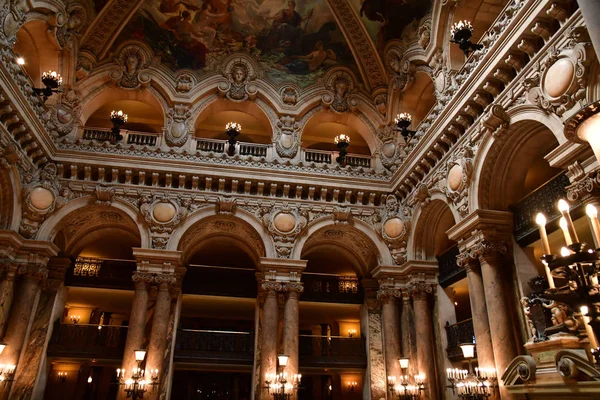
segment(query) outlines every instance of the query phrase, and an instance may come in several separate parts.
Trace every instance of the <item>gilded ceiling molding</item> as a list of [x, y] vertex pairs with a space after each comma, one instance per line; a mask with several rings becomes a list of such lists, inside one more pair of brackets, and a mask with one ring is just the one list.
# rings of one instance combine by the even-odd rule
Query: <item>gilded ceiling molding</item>
[[387, 90], [387, 84], [388, 78], [385, 69], [378, 53], [363, 24], [358, 16], [347, 0], [327, 0], [340, 28], [343, 32], [351, 49], [360, 71], [364, 82], [367, 84], [367, 90], [374, 92], [383, 91]]

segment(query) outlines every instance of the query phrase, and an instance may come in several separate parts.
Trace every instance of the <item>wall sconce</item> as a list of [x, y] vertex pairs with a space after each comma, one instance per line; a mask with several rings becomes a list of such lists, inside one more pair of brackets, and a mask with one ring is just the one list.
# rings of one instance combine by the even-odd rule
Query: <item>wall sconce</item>
[[484, 49], [484, 46], [480, 44], [475, 44], [470, 41], [471, 36], [472, 38], [473, 29], [472, 25], [469, 21], [465, 20], [456, 22], [451, 28], [451, 42], [458, 44], [460, 49], [462, 50], [466, 57], [468, 57], [470, 53], [474, 51]]
[[72, 324], [76, 325], [78, 324], [80, 320], [80, 316], [72, 315], [69, 317], [72, 323]]
[[43, 88], [33, 88], [34, 93], [39, 96], [42, 96], [44, 102], [55, 93], [60, 93], [59, 88], [62, 83], [62, 78], [57, 72], [53, 71], [44, 72], [41, 80], [45, 87]]
[[352, 392], [354, 392], [355, 388], [357, 387], [358, 383], [354, 381], [347, 383], [349, 391]]
[[347, 149], [350, 143], [350, 137], [344, 134], [341, 134], [335, 137], [334, 141], [336, 145], [340, 150], [339, 155], [336, 159], [336, 161], [340, 166], [344, 167], [346, 164]]
[[57, 373], [58, 378], [61, 382], [65, 382], [67, 377], [67, 372], [66, 372], [61, 371]]
[[396, 125], [397, 130], [399, 131], [406, 141], [410, 140], [417, 132], [408, 129], [412, 121], [412, 116], [408, 113], [400, 113], [395, 117], [394, 121]]
[[113, 110], [110, 115], [110, 120], [113, 124], [111, 131], [112, 135], [110, 140], [113, 144], [123, 139], [123, 137], [120, 133], [120, 127], [126, 123], [128, 119], [128, 115], [124, 114], [122, 110], [116, 111]]
[[356, 329], [348, 329], [348, 335], [350, 338], [354, 337], [357, 333]]
[[230, 122], [226, 124], [225, 132], [229, 137], [228, 141], [229, 145], [228, 149], [228, 153], [231, 157], [235, 152], [235, 146], [237, 142], [236, 137], [240, 134], [242, 129], [240, 124], [235, 122]]

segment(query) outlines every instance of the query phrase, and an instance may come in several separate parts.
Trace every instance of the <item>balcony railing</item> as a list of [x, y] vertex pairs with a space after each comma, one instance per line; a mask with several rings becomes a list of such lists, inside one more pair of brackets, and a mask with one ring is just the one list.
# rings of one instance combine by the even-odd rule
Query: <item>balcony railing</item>
[[103, 259], [94, 259], [93, 262], [99, 264], [98, 273], [90, 274], [83, 274], [77, 270], [77, 259], [67, 271], [64, 283], [68, 286], [93, 287], [115, 289], [133, 289], [132, 275], [136, 268], [136, 262], [127, 260]]
[[[154, 133], [131, 131], [123, 129], [122, 128], [120, 132], [123, 137], [123, 142], [129, 144], [144, 146], [157, 146], [159, 137], [159, 134]], [[116, 136], [110, 129], [104, 128], [91, 128], [85, 127], [83, 133], [83, 140], [90, 140], [102, 142], [106, 141], [116, 143]]]
[[361, 284], [356, 277], [346, 276], [303, 273], [301, 280], [304, 284], [304, 291], [300, 300], [307, 301], [338, 303], [363, 304], [364, 299]]
[[511, 208], [514, 218], [514, 234], [517, 241], [521, 246], [525, 246], [539, 239], [538, 227], [535, 221], [536, 215], [540, 212], [544, 213], [549, 222], [547, 229], [551, 231], [558, 229], [558, 221], [560, 217], [560, 213], [556, 206], [559, 199], [566, 198], [566, 192], [565, 187], [570, 184], [569, 180], [565, 173], [561, 173], [545, 183], [522, 199]]
[[177, 334], [175, 357], [178, 361], [195, 362], [199, 363], [238, 364], [250, 365], [253, 363], [254, 345], [254, 332], [248, 332], [221, 331], [211, 330], [202, 330], [180, 329]]
[[251, 298], [255, 299], [258, 295], [254, 268], [235, 268], [206, 266], [190, 264], [187, 268], [186, 277], [183, 281], [183, 294], [190, 294], [235, 297]]
[[456, 257], [459, 255], [459, 249], [457, 244], [447, 250], [443, 253], [437, 256], [439, 267], [439, 284], [445, 288], [454, 283], [466, 277], [466, 271], [458, 266]]
[[300, 367], [335, 367], [362, 368], [366, 368], [366, 351], [364, 338], [358, 338], [340, 337], [336, 336], [332, 337], [305, 335], [300, 335], [299, 340]]
[[55, 324], [48, 348], [48, 355], [55, 357], [74, 357], [104, 359], [122, 359], [127, 333], [128, 326], [113, 326], [107, 325], [63, 324], [57, 321]]
[[[327, 151], [308, 149], [302, 149], [304, 157], [304, 161], [308, 163], [338, 165], [335, 160], [338, 157], [339, 153], [334, 151]], [[346, 164], [349, 166], [355, 167], [372, 168], [372, 161], [373, 157], [364, 155], [351, 154], [346, 157]]]
[[474, 343], [475, 341], [474, 331], [472, 319], [468, 319], [453, 325], [447, 323], [445, 327], [448, 341], [447, 354], [448, 358], [452, 361], [460, 361], [464, 359], [463, 356], [462, 351], [459, 346], [465, 343]]

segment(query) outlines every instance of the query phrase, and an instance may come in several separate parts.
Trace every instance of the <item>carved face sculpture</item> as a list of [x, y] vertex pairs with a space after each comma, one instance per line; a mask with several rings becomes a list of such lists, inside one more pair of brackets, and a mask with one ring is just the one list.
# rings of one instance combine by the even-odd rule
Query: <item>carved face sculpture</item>
[[137, 71], [138, 63], [138, 59], [137, 57], [133, 55], [129, 55], [127, 58], [126, 63], [126, 67], [127, 73], [132, 74], [136, 72]]
[[342, 98], [346, 95], [348, 88], [348, 84], [345, 80], [341, 79], [339, 79], [335, 84], [335, 88], [336, 96], [340, 98]]
[[238, 85], [241, 85], [244, 81], [246, 77], [246, 69], [240, 66], [234, 69], [233, 74], [234, 83]]

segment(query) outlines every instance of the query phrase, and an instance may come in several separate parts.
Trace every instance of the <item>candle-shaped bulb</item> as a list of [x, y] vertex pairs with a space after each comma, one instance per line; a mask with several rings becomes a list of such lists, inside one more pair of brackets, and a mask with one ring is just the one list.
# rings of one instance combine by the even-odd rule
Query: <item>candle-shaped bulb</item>
[[570, 255], [571, 255], [571, 253], [569, 249], [565, 247], [562, 247], [560, 252], [561, 254], [561, 256], [566, 257]]
[[558, 202], [558, 208], [561, 213], [567, 211], [569, 211], [569, 205], [564, 199], [560, 199]]
[[588, 204], [585, 210], [588, 217], [593, 218], [597, 218], [598, 214], [596, 207], [591, 204]]
[[546, 218], [542, 213], [538, 213], [536, 217], [536, 224], [539, 226], [545, 226], [547, 222]]

